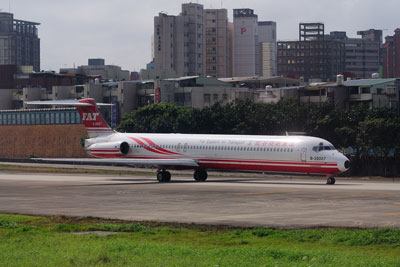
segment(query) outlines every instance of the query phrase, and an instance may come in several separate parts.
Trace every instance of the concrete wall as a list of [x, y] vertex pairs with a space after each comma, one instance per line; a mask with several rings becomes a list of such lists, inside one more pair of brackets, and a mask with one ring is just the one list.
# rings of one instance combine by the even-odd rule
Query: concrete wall
[[82, 124], [67, 124], [63, 125], [18, 125], [0, 126], [0, 158], [29, 158], [32, 154], [36, 157], [53, 158], [83, 158], [88, 156], [80, 144], [80, 139], [85, 136], [87, 136], [86, 130]]

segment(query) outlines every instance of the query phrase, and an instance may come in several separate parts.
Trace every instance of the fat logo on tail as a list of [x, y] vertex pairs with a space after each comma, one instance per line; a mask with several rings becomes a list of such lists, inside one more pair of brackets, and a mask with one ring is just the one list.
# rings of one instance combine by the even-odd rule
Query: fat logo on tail
[[89, 98], [87, 99], [82, 99], [78, 101], [81, 103], [89, 104], [92, 106], [78, 106], [76, 107], [79, 113], [83, 123], [88, 133], [91, 138], [114, 133], [114, 132], [104, 120], [100, 113], [94, 100], [94, 99]]

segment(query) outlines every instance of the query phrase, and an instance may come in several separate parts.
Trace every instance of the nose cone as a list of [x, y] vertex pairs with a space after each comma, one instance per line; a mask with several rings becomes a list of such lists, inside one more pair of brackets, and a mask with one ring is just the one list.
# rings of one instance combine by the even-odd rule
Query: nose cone
[[344, 165], [346, 169], [349, 169], [351, 164], [350, 165], [350, 161], [348, 160], [346, 161], [345, 161]]
[[350, 160], [346, 157], [344, 155], [342, 159], [338, 161], [338, 166], [340, 171], [343, 172], [344, 172], [350, 169], [351, 165]]

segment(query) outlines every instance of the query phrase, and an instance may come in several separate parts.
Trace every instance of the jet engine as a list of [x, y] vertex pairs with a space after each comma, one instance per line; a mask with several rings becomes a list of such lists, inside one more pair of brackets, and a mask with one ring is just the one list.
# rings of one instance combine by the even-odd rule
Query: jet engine
[[86, 148], [86, 150], [92, 154], [102, 154], [116, 152], [117, 149], [121, 155], [126, 155], [128, 154], [130, 150], [130, 146], [128, 142], [122, 141], [118, 141], [116, 142], [111, 142], [97, 143], [93, 144]]

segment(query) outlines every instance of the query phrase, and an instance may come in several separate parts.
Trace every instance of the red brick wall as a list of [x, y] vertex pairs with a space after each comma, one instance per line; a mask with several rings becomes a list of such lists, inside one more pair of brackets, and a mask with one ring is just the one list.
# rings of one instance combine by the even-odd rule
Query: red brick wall
[[69, 124], [67, 125], [18, 125], [0, 126], [0, 158], [28, 158], [32, 155], [36, 157], [55, 158], [75, 158], [88, 157], [88, 156], [80, 144], [80, 139], [85, 136], [87, 136], [86, 130], [82, 124]]

